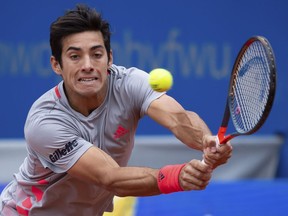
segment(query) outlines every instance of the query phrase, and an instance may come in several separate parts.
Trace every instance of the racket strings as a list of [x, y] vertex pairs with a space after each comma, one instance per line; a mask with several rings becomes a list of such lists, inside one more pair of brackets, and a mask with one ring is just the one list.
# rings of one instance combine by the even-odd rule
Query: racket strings
[[237, 72], [234, 78], [233, 92], [233, 96], [231, 101], [232, 115], [232, 119], [237, 130], [242, 133], [248, 132], [254, 128], [261, 118], [264, 112], [268, 99], [270, 87], [270, 73], [269, 64], [264, 46], [260, 42], [256, 41], [250, 45], [244, 54], [242, 58], [237, 67]]

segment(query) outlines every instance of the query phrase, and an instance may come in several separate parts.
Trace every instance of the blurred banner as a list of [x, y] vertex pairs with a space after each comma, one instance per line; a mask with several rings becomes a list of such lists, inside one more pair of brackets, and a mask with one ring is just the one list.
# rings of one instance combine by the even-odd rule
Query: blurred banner
[[[125, 0], [119, 1], [99, 0], [81, 1], [97, 8], [110, 23], [113, 32], [112, 39], [112, 47], [114, 54], [114, 63], [128, 67], [135, 66], [148, 72], [155, 67], [162, 67], [171, 71], [174, 75], [175, 83], [169, 94], [174, 97], [186, 108], [197, 112], [207, 123], [215, 134], [222, 118], [229, 78], [233, 63], [242, 44], [250, 37], [254, 35], [261, 35], [267, 37], [274, 49], [278, 71], [278, 83], [275, 103], [270, 116], [268, 120], [258, 134], [272, 134], [279, 133], [287, 135], [288, 131], [287, 113], [288, 107], [288, 58], [288, 30], [287, 26], [288, 14], [288, 2], [284, 0], [243, 0], [238, 2], [226, 0], [215, 1], [211, 0], [203, 1], [193, 1], [189, 0], [177, 1], [151, 0], [141, 1]], [[74, 8], [77, 1], [35, 0], [21, 1], [11, 0], [2, 2], [2, 10], [0, 14], [0, 79], [1, 101], [0, 112], [2, 126], [0, 132], [0, 138], [23, 138], [23, 128], [28, 110], [34, 101], [43, 93], [57, 84], [60, 79], [51, 69], [50, 64], [49, 28], [51, 23], [67, 9]], [[168, 131], [145, 117], [139, 126], [138, 134], [143, 135], [150, 134], [167, 134]], [[288, 155], [287, 145], [284, 145], [282, 154]], [[288, 164], [283, 155], [283, 164]], [[279, 172], [285, 170], [283, 166]]]

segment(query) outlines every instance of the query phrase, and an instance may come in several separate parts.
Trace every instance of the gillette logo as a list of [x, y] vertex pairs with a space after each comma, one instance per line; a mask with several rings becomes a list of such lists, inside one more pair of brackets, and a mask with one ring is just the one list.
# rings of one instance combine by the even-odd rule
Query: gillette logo
[[55, 150], [53, 153], [49, 155], [49, 157], [52, 163], [54, 163], [61, 158], [66, 155], [74, 149], [78, 144], [78, 143], [75, 139], [74, 141], [67, 143], [64, 148]]

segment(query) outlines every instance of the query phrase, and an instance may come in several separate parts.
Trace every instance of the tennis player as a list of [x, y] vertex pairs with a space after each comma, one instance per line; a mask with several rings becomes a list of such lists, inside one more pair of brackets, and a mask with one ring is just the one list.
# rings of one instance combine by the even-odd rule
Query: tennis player
[[[28, 114], [25, 126], [25, 137], [27, 145], [27, 156], [12, 180], [2, 192], [0, 206], [1, 215], [10, 216], [16, 215], [47, 216], [55, 216], [62, 215], [77, 216], [81, 215], [90, 216], [101, 215], [106, 211], [113, 211], [113, 196], [147, 196], [172, 193], [180, 191], [203, 190], [208, 185], [212, 170], [218, 166], [227, 162], [232, 153], [232, 148], [229, 143], [217, 150], [215, 146], [215, 140], [207, 126], [196, 113], [184, 110], [182, 106], [171, 97], [166, 94], [152, 91], [148, 83], [148, 74], [140, 69], [113, 65], [113, 57], [110, 45], [110, 26], [95, 9], [82, 5], [77, 5], [75, 9], [68, 11], [51, 24], [50, 33], [50, 43], [52, 51], [51, 64], [54, 71], [64, 79], [56, 87], [51, 89], [41, 96], [32, 106]], [[183, 143], [192, 148], [203, 152], [207, 165], [198, 160], [193, 159], [184, 164], [168, 165], [160, 169], [154, 169], [146, 167], [126, 167], [133, 148], [136, 129], [139, 121], [146, 114], [161, 125], [167, 128]]]

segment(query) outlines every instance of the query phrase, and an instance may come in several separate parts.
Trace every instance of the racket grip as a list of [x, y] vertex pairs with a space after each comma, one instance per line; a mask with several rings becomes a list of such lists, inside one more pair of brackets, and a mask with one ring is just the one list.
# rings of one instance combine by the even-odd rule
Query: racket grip
[[218, 134], [216, 137], [216, 148], [217, 150], [220, 146], [220, 140]]
[[203, 158], [201, 161], [201, 163], [207, 165], [204, 160]]

